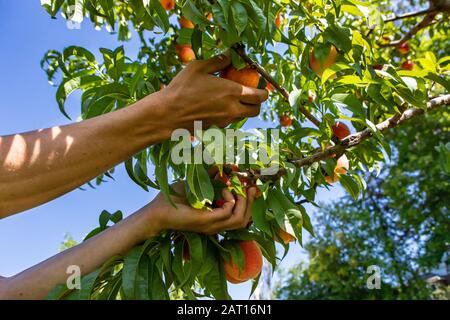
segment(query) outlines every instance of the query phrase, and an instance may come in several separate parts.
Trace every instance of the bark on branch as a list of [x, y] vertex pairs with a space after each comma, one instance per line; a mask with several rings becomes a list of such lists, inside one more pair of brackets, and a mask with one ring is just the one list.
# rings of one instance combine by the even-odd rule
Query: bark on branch
[[399, 40], [390, 42], [391, 43], [384, 44], [380, 44], [381, 47], [386, 47], [399, 46], [401, 45], [410, 39], [417, 33], [421, 30], [437, 22], [434, 20], [435, 16], [439, 13], [435, 10], [434, 10], [429, 13], [417, 24], [411, 29]]
[[385, 19], [384, 22], [391, 22], [408, 18], [415, 17], [423, 15], [430, 13], [433, 13], [437, 11], [436, 9], [429, 8], [427, 9], [422, 10], [411, 12], [410, 12], [403, 14], [398, 14], [400, 15], [395, 14], [389, 18]]
[[417, 33], [421, 30], [437, 22], [433, 19], [441, 12], [445, 14], [446, 13], [450, 13], [450, 0], [429, 0], [429, 8], [427, 9], [414, 12], [407, 13], [402, 15], [395, 15], [394, 17], [386, 19], [384, 22], [394, 21], [411, 17], [417, 17], [415, 16], [425, 15], [425, 17], [402, 37], [400, 40], [388, 43], [389, 44], [380, 44], [381, 47], [399, 46], [413, 37]]
[[[373, 133], [369, 127], [364, 130], [351, 135], [350, 135], [342, 140], [340, 144], [334, 146], [305, 158], [299, 159], [294, 159], [290, 161], [298, 167], [306, 166], [325, 159], [334, 154], [338, 155], [344, 153], [346, 149], [358, 145], [363, 141], [371, 137]], [[407, 121], [410, 119], [441, 106], [450, 105], [450, 94], [446, 94], [432, 99], [427, 103], [426, 109], [413, 108], [407, 109], [401, 113], [395, 115], [376, 125], [377, 129], [381, 132], [394, 127]]]

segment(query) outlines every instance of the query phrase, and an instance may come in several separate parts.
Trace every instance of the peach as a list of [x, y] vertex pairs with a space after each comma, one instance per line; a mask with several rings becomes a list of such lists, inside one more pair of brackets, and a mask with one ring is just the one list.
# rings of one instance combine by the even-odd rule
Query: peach
[[181, 16], [179, 21], [181, 28], [192, 29], [195, 27], [195, 26], [192, 21], [191, 21], [187, 19], [183, 16]]
[[334, 183], [339, 180], [339, 175], [346, 174], [349, 168], [349, 161], [345, 154], [343, 154], [337, 161], [336, 168], [335, 166], [333, 178], [327, 175], [325, 178], [326, 182], [330, 184]]
[[324, 70], [332, 66], [335, 62], [337, 58], [337, 54], [336, 46], [332, 45], [329, 52], [327, 57], [322, 61], [319, 61], [315, 56], [314, 51], [310, 51], [310, 66], [313, 71], [320, 76], [322, 75]]
[[175, 0], [160, 0], [160, 2], [163, 8], [167, 11], [168, 11], [172, 10], [175, 6]]
[[177, 49], [178, 56], [180, 60], [183, 64], [186, 64], [193, 60], [195, 60], [195, 54], [192, 48], [185, 46], [187, 47], [183, 47], [178, 50]]
[[220, 75], [222, 78], [237, 82], [245, 86], [257, 88], [259, 83], [260, 77], [259, 73], [254, 69], [248, 66], [238, 71], [234, 66], [231, 65], [222, 71]]
[[338, 121], [332, 126], [332, 130], [335, 136], [339, 138], [341, 140], [350, 135], [350, 130], [347, 125], [343, 123]]
[[287, 115], [282, 115], [280, 118], [280, 125], [284, 127], [288, 127], [292, 125], [292, 118]]
[[239, 283], [255, 278], [260, 274], [262, 267], [263, 262], [261, 250], [256, 242], [252, 240], [239, 241], [239, 245], [243, 251], [244, 257], [244, 266], [240, 271], [237, 264], [231, 259], [224, 262], [224, 267], [226, 275], [227, 280], [232, 283]]

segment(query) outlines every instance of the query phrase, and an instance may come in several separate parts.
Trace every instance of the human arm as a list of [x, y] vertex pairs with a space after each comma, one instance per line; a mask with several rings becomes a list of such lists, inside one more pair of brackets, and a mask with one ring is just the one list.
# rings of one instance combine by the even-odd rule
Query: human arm
[[[161, 193], [149, 204], [127, 218], [97, 235], [76, 246], [62, 252], [10, 278], [0, 278], [0, 299], [43, 299], [57, 284], [65, 283], [68, 276], [66, 272], [68, 266], [75, 265], [79, 267], [82, 275], [88, 274], [99, 267], [110, 258], [116, 255], [122, 255], [138, 244], [166, 229], [175, 230], [193, 231], [199, 233], [214, 234], [220, 231], [241, 228], [247, 225], [251, 217], [251, 208], [255, 195], [255, 188], [250, 188], [247, 197], [237, 196], [236, 202], [231, 193], [225, 189], [223, 195], [226, 202], [223, 207], [210, 211], [193, 209], [187, 203], [184, 197], [173, 197], [178, 209], [167, 203]], [[183, 193], [182, 183], [174, 184], [174, 189], [179, 193]]]
[[167, 87], [125, 108], [88, 120], [64, 126], [0, 137], [0, 219], [47, 202], [80, 186], [150, 145], [169, 139], [173, 130], [180, 128], [192, 130], [194, 120], [202, 120], [204, 129], [213, 124], [223, 127], [237, 119], [244, 117], [256, 116], [260, 110], [258, 105], [268, 98], [266, 90], [254, 89], [211, 75], [230, 64], [230, 57], [222, 55], [205, 61], [194, 61], [178, 74]]

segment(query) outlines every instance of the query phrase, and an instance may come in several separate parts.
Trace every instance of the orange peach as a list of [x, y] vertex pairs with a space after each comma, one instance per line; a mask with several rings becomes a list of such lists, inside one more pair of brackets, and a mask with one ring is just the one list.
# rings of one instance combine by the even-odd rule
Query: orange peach
[[232, 283], [238, 283], [246, 281], [250, 279], [256, 278], [260, 273], [262, 268], [263, 261], [262, 254], [261, 250], [256, 242], [252, 240], [246, 240], [244, 241], [240, 241], [239, 244], [243, 252], [244, 258], [244, 266], [240, 271], [237, 264], [231, 259], [224, 262], [224, 267], [226, 275], [227, 280]]

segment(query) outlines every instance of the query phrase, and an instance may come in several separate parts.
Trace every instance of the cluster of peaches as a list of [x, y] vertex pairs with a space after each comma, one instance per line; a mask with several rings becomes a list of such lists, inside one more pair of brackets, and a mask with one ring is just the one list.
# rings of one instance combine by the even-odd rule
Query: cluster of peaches
[[[176, 44], [175, 49], [179, 59], [184, 65], [195, 59], [196, 57], [191, 45], [189, 44]], [[195, 29], [195, 24], [191, 21], [185, 17], [181, 16], [179, 20], [180, 27], [186, 29]], [[176, 0], [160, 0], [161, 5], [165, 10], [170, 11], [175, 8]], [[277, 28], [280, 28], [284, 20], [281, 12], [277, 14], [274, 22]], [[205, 17], [209, 20], [213, 19], [212, 13], [207, 13]]]

